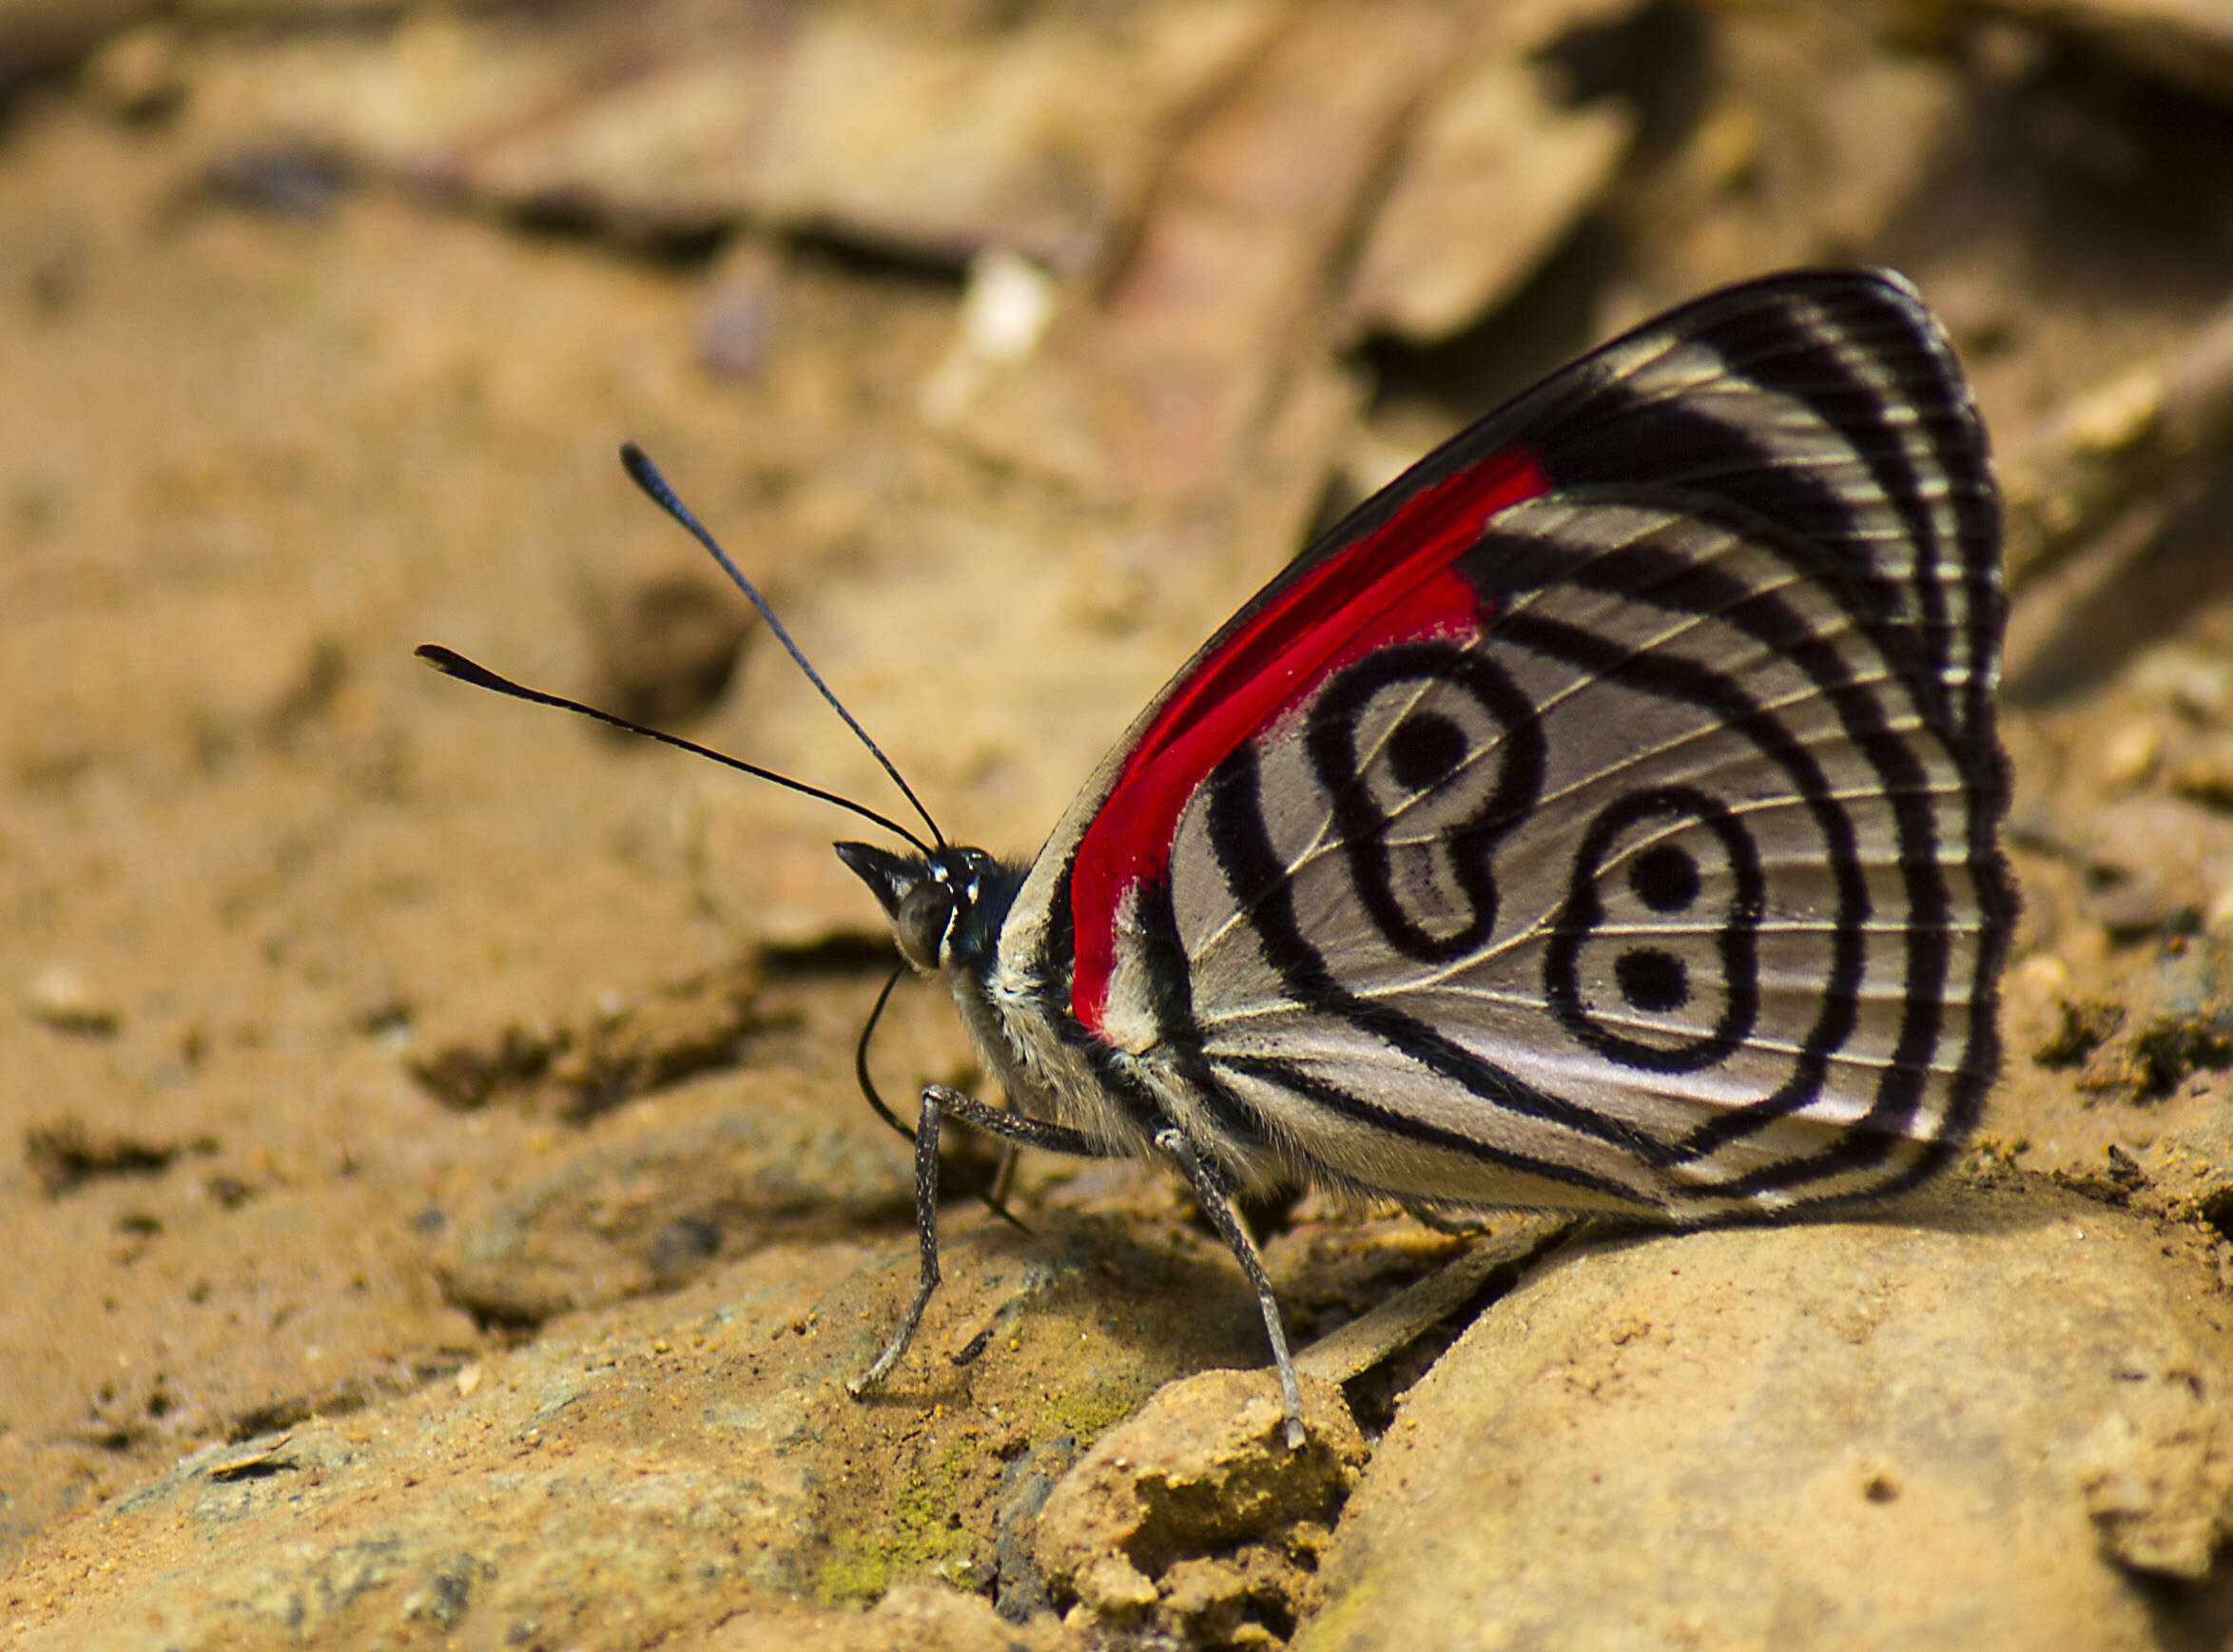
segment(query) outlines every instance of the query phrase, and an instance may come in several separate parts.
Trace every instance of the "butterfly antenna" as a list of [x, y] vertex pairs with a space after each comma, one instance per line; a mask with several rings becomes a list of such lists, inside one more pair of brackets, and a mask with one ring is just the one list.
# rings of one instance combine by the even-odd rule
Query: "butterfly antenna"
[[[645, 452], [633, 442], [625, 442], [620, 449], [623, 467], [642, 492], [695, 537], [751, 603], [806, 676], [864, 747], [924, 822], [940, 849], [947, 846], [942, 832], [896, 767], [823, 680], [777, 617], [767, 602], [693, 514], [685, 506]], [[910, 832], [903, 835], [922, 846]]]
[[444, 674], [475, 686], [524, 701], [566, 710], [713, 761], [751, 776], [850, 811], [904, 840], [927, 856], [931, 847], [908, 828], [875, 810], [847, 798], [679, 737], [579, 702], [517, 684], [440, 645], [423, 644], [414, 653]]

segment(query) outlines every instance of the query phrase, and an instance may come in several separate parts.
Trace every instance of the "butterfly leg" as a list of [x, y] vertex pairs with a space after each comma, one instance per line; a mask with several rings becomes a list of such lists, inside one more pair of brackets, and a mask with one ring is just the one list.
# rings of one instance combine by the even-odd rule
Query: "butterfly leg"
[[1436, 1206], [1406, 1200], [1398, 1200], [1399, 1206], [1406, 1214], [1436, 1233], [1454, 1237], [1479, 1237], [1485, 1231], [1483, 1220], [1478, 1215], [1454, 1215]]
[[881, 1383], [905, 1355], [941, 1278], [937, 1228], [940, 1160], [939, 1148], [942, 1118], [949, 1115], [1013, 1146], [1032, 1147], [1079, 1157], [1110, 1156], [1110, 1150], [1092, 1137], [1042, 1120], [987, 1105], [944, 1085], [925, 1086], [915, 1134], [915, 1201], [920, 1260], [919, 1286], [889, 1345], [867, 1370], [846, 1382], [847, 1390], [857, 1396]]
[[1286, 1415], [1286, 1438], [1291, 1449], [1300, 1449], [1305, 1440], [1299, 1385], [1281, 1319], [1279, 1307], [1256, 1245], [1241, 1221], [1232, 1193], [1214, 1168], [1200, 1157], [1191, 1141], [1177, 1129], [1165, 1129], [1155, 1137], [1158, 1148], [1170, 1155], [1185, 1174], [1196, 1198], [1237, 1260], [1256, 1294], [1279, 1374]]

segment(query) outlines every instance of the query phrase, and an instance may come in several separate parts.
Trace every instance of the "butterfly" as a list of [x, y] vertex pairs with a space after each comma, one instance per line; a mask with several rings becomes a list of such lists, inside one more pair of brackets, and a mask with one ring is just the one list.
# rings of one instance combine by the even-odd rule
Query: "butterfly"
[[[938, 1141], [949, 1118], [1020, 1148], [1162, 1160], [1182, 1175], [1258, 1296], [1294, 1443], [1301, 1443], [1299, 1390], [1272, 1287], [1235, 1202], [1240, 1194], [1314, 1185], [1433, 1215], [1512, 1208], [1638, 1213], [1676, 1222], [1887, 1197], [1942, 1169], [1972, 1131], [1998, 1066], [1997, 983], [2016, 904], [1998, 840], [2009, 787], [1993, 706], [2004, 619], [1999, 507], [1983, 428], [1950, 344], [1910, 283], [1885, 271], [1784, 273], [1716, 292], [1649, 321], [1564, 367], [1433, 452], [1310, 546], [1229, 620], [1142, 711], [1029, 863], [949, 843], [888, 762], [930, 840], [854, 803], [716, 753], [720, 761], [854, 809], [910, 845], [837, 845], [886, 914], [904, 962], [945, 982], [1005, 1108], [930, 1084], [915, 1128], [920, 1276], [896, 1335], [852, 1390], [883, 1381], [903, 1357], [938, 1284]], [[453, 676], [617, 722], [429, 647], [419, 652]], [[773, 614], [637, 451], [630, 471]]]

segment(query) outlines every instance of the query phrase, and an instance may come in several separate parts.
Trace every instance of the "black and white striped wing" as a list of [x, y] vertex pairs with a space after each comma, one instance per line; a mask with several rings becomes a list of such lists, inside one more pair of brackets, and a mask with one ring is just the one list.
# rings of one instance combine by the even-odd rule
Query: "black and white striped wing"
[[2006, 792], [1991, 704], [2002, 619], [1996, 505], [1980, 428], [1948, 346], [1912, 291], [1893, 277], [1825, 272], [1737, 287], [1664, 318], [1565, 370], [1432, 457], [1305, 555], [1219, 634], [1143, 717], [1041, 858], [1018, 916], [1069, 951], [1075, 1023], [1236, 1165], [1271, 1158], [1320, 1177], [1434, 1203], [1640, 1206], [1687, 1215], [1885, 1193], [1928, 1175], [1972, 1127], [1996, 1067], [1995, 982], [2013, 906], [1996, 839]]

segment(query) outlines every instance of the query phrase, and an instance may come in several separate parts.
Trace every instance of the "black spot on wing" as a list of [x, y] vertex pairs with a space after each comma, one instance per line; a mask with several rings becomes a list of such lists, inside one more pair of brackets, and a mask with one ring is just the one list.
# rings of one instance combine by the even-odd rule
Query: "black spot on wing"
[[1452, 775], [1468, 755], [1465, 733], [1452, 719], [1428, 711], [1419, 711], [1406, 717], [1389, 734], [1388, 754], [1391, 774], [1408, 792], [1420, 793], [1431, 790]]
[[1675, 914], [1687, 908], [1697, 900], [1700, 887], [1699, 875], [1695, 858], [1679, 845], [1661, 844], [1647, 850], [1637, 858], [1630, 873], [1631, 885], [1639, 900], [1648, 908], [1661, 914]]
[[1660, 948], [1638, 947], [1620, 955], [1615, 963], [1616, 983], [1624, 1001], [1634, 1009], [1652, 1015], [1665, 1014], [1685, 1007], [1691, 996], [1686, 964], [1672, 953]]

